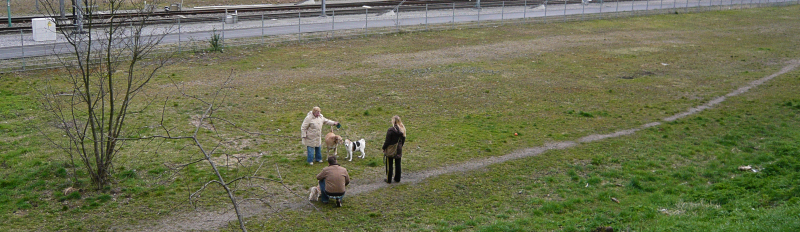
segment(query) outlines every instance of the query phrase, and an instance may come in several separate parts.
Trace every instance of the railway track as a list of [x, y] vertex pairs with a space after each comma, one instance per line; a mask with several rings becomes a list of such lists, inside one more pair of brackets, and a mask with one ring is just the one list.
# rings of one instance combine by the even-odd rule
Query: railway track
[[[150, 13], [147, 24], [173, 23], [175, 18], [180, 17], [182, 22], [205, 22], [220, 21], [224, 19], [226, 13], [233, 11], [239, 12], [238, 20], [254, 20], [261, 19], [262, 15], [267, 19], [294, 18], [298, 17], [298, 12], [307, 13], [308, 18], [313, 16], [312, 12], [321, 12], [320, 5], [294, 5], [290, 6], [274, 6], [240, 7], [232, 6], [228, 8], [222, 7], [216, 7], [212, 9], [196, 9], [176, 11], [171, 11], [157, 10]], [[367, 6], [378, 9], [387, 9], [392, 8], [400, 4], [401, 0], [393, 0], [391, 1], [353, 2], [347, 3], [333, 3], [326, 4], [326, 11], [335, 11], [338, 15], [358, 13], [363, 13], [363, 6]], [[32, 19], [44, 17], [45, 16], [29, 16], [25, 17], [14, 17], [10, 19], [13, 27], [0, 27], [0, 33], [18, 32], [21, 30], [29, 30]], [[444, 4], [466, 2], [471, 0], [412, 0], [414, 1], [404, 1], [403, 6], [417, 6], [429, 4]], [[91, 15], [93, 21], [98, 21], [103, 22], [112, 17], [111, 14], [98, 13]], [[138, 13], [132, 13], [118, 12], [112, 16], [115, 17], [130, 18], [139, 17]], [[70, 22], [74, 21], [74, 15], [67, 15], [63, 18], [57, 17], [57, 18], [66, 22]], [[483, 2], [498, 2], [502, 0], [483, 0]], [[93, 26], [103, 26], [105, 23], [94, 23]], [[66, 28], [71, 28], [71, 25]]]
[[[222, 22], [225, 18], [225, 14], [235, 10], [239, 15], [237, 16], [240, 21], [305, 17], [316, 17], [321, 12], [320, 5], [292, 5], [290, 6], [271, 6], [243, 7], [231, 6], [227, 8], [223, 7], [215, 7], [211, 9], [197, 9], [174, 11], [157, 10], [150, 13], [146, 23], [151, 25], [175, 23], [178, 17], [181, 23]], [[370, 12], [388, 11], [398, 6], [402, 0], [356, 2], [326, 4], [327, 13], [335, 12], [336, 15], [363, 14], [364, 10], [363, 6], [371, 6]], [[436, 10], [456, 8], [473, 8], [477, 0], [407, 0], [401, 5], [405, 7], [430, 5], [429, 10]], [[547, 5], [579, 4], [583, 0], [481, 0], [482, 4], [495, 5], [501, 1], [506, 6], [519, 6], [526, 5], [530, 6]], [[11, 23], [19, 26], [5, 27], [0, 27], [0, 34], [7, 33], [13, 33], [30, 30], [30, 23], [33, 18], [39, 18], [44, 16], [31, 16], [29, 17], [19, 17], [11, 18]], [[106, 22], [112, 15], [99, 13], [91, 15], [93, 21], [101, 22], [83, 26], [104, 27]], [[58, 30], [72, 30], [73, 15], [68, 15], [63, 18], [66, 26], [61, 26]], [[138, 13], [131, 13], [117, 12], [113, 17], [131, 18], [138, 17]], [[604, 2], [614, 2], [633, 1], [635, 0], [608, 0]]]

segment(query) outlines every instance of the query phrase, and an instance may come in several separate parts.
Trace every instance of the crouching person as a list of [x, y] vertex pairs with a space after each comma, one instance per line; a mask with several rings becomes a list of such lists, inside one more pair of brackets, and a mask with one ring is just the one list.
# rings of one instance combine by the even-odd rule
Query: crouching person
[[338, 164], [335, 156], [330, 156], [328, 159], [329, 166], [325, 167], [316, 177], [319, 181], [320, 191], [321, 189], [320, 200], [321, 202], [326, 203], [332, 198], [336, 201], [336, 206], [340, 207], [342, 203], [341, 200], [345, 193], [345, 186], [349, 185], [350, 178], [346, 169]]

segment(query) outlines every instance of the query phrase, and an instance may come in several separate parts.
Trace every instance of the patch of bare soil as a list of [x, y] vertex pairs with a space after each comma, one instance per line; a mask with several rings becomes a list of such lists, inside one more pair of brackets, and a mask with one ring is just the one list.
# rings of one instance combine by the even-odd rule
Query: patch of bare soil
[[211, 157], [211, 161], [219, 166], [223, 167], [236, 168], [240, 166], [245, 166], [253, 164], [253, 160], [263, 156], [263, 153], [253, 153], [241, 154], [234, 154], [230, 155], [224, 154], [218, 157]]
[[191, 125], [195, 126], [195, 127], [199, 126], [205, 129], [211, 130], [215, 130], [215, 128], [210, 122], [210, 120], [203, 120], [201, 126], [201, 122], [202, 116], [200, 115], [192, 115], [190, 121]]
[[[568, 35], [545, 37], [520, 41], [507, 41], [496, 43], [470, 46], [450, 47], [441, 49], [402, 54], [382, 54], [366, 59], [365, 63], [379, 67], [394, 68], [399, 66], [416, 67], [428, 67], [453, 63], [468, 62], [480, 60], [501, 60], [513, 58], [524, 57], [549, 51], [561, 50], [579, 46], [609, 44], [613, 44], [622, 39], [630, 39], [620, 33], [606, 33], [601, 36], [593, 37], [588, 37], [584, 35]], [[670, 34], [667, 32], [649, 32], [636, 35], [636, 41], [661, 41], [664, 36]], [[641, 47], [622, 49], [616, 53], [633, 54], [647, 52], [654, 52], [659, 50], [659, 44], [652, 44], [647, 49]], [[664, 42], [662, 46], [668, 46]], [[674, 42], [667, 42], [673, 45]]]
[[[580, 138], [575, 141], [566, 141], [546, 144], [543, 146], [519, 150], [509, 154], [501, 156], [472, 160], [459, 164], [413, 173], [404, 174], [404, 180], [399, 184], [416, 184], [426, 179], [449, 173], [479, 170], [491, 165], [522, 158], [536, 156], [550, 150], [559, 150], [573, 147], [583, 143], [593, 142], [632, 134], [643, 129], [660, 125], [662, 122], [651, 122], [637, 128], [621, 130], [608, 134], [602, 134], [590, 135]], [[135, 230], [156, 231], [214, 230], [225, 226], [237, 220], [236, 213], [231, 209], [219, 212], [198, 210], [170, 216], [154, 223], [148, 222], [140, 223], [140, 225], [147, 225]], [[240, 206], [245, 217], [262, 216], [270, 217], [283, 210], [314, 209], [315, 207], [306, 200], [304, 196], [297, 195], [292, 199], [287, 199], [281, 204], [266, 205], [259, 202], [245, 201]], [[727, 97], [739, 95], [780, 75], [796, 69], [800, 64], [800, 60], [792, 60], [778, 72], [752, 82], [747, 85], [715, 99], [705, 104], [663, 119], [667, 122], [672, 121], [700, 112], [724, 101]], [[382, 176], [377, 176], [373, 179], [353, 180], [348, 191], [349, 196], [371, 192], [389, 186], [382, 181]]]

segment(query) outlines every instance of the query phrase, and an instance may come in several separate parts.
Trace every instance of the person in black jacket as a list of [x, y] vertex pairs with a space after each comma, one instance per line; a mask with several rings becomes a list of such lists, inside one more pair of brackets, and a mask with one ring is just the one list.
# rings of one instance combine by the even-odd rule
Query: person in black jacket
[[392, 117], [391, 122], [392, 126], [387, 130], [386, 138], [382, 148], [385, 154], [387, 147], [392, 145], [397, 144], [397, 150], [396, 155], [392, 158], [386, 158], [386, 163], [387, 177], [384, 181], [391, 184], [392, 179], [396, 182], [400, 182], [401, 178], [401, 166], [402, 148], [405, 142], [406, 136], [406, 129], [401, 120], [399, 116], [396, 115]]

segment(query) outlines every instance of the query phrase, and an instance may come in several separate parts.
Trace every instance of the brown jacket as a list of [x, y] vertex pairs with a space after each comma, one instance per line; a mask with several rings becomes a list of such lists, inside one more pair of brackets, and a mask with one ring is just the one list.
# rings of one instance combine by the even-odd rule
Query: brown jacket
[[324, 117], [321, 113], [319, 117], [314, 117], [312, 111], [309, 111], [301, 126], [301, 134], [302, 142], [305, 146], [314, 147], [321, 147], [321, 133], [323, 124], [330, 125], [335, 125], [335, 121], [330, 120]]
[[323, 168], [321, 172], [316, 176], [317, 180], [325, 180], [325, 188], [326, 192], [333, 193], [345, 193], [345, 186], [349, 185], [350, 179], [347, 170], [343, 167], [339, 166], [338, 164], [334, 164], [327, 167]]
[[387, 132], [385, 141], [382, 147], [382, 149], [385, 151], [389, 145], [398, 144], [397, 149], [396, 158], [401, 158], [402, 156], [402, 148], [405, 142], [405, 138], [398, 128], [393, 126], [388, 129]]

